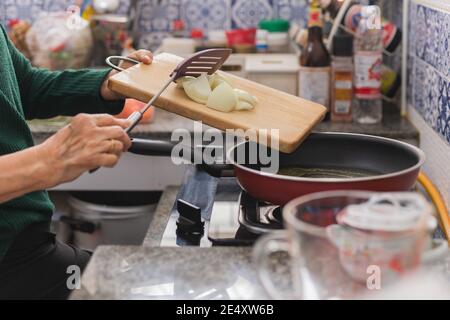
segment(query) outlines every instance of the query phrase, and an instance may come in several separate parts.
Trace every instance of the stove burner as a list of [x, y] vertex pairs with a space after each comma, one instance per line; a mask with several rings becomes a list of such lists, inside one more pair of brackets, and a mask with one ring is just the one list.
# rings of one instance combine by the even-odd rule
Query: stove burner
[[249, 231], [258, 235], [275, 230], [282, 229], [283, 227], [281, 216], [281, 208], [278, 206], [259, 201], [250, 196], [249, 194], [244, 191], [242, 191], [240, 198], [239, 223]]
[[282, 211], [281, 207], [277, 206], [277, 207], [272, 206], [268, 211], [266, 214], [266, 217], [269, 222], [277, 224], [282, 224]]

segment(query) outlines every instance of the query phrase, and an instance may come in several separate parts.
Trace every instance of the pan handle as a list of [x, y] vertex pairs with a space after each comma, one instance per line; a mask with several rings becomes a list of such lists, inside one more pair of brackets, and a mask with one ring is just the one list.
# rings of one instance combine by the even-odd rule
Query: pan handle
[[124, 69], [119, 67], [110, 61], [113, 60], [120, 60], [129, 62], [137, 64], [141, 63], [140, 62], [131, 58], [126, 57], [122, 56], [110, 56], [105, 59], [105, 63], [112, 68], [121, 72], [126, 70]]
[[173, 149], [175, 145], [172, 141], [158, 140], [142, 139], [132, 138], [132, 144], [128, 151], [135, 154], [149, 156], [166, 156], [170, 157], [172, 153], [172, 149]]
[[[172, 157], [172, 151], [176, 144], [171, 141], [162, 140], [142, 139], [133, 138], [132, 141], [132, 145], [128, 151], [135, 154], [147, 156], [159, 156]], [[213, 164], [201, 163], [196, 165], [214, 177], [229, 177], [234, 176], [234, 170], [232, 165], [228, 164], [215, 163]], [[180, 157], [188, 162], [195, 163], [194, 159], [203, 159], [201, 152], [197, 149], [192, 148], [190, 154], [191, 155], [179, 154]]]

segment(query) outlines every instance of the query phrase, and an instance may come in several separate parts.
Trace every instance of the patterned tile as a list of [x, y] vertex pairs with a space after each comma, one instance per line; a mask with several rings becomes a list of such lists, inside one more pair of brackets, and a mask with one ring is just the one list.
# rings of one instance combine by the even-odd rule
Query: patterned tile
[[415, 44], [415, 53], [418, 58], [424, 59], [426, 50], [427, 42], [427, 26], [425, 10], [425, 6], [416, 6], [415, 21], [411, 22], [412, 29], [411, 32], [412, 37], [411, 39]]
[[180, 1], [172, 0], [142, 0], [138, 2], [138, 19], [138, 26], [144, 31], [170, 31], [173, 20], [179, 19], [180, 5]]
[[45, 0], [44, 10], [47, 11], [53, 12], [58, 11], [64, 11], [72, 4], [76, 2], [72, 0]]
[[229, 0], [182, 0], [181, 7], [181, 19], [185, 22], [187, 29], [199, 28], [205, 31], [210, 30], [223, 30], [230, 29], [231, 25], [231, 8]]
[[275, 17], [291, 21], [296, 23], [301, 26], [306, 26], [308, 18], [308, 0], [273, 0], [273, 9]]
[[438, 104], [434, 107], [433, 111], [433, 115], [435, 115], [435, 125], [434, 129], [443, 137], [448, 141], [450, 141], [450, 82], [444, 78], [440, 78], [439, 85], [439, 93]]
[[173, 21], [180, 18], [180, 0], [140, 0], [137, 5], [137, 9], [138, 15], [136, 19], [137, 26], [134, 29], [138, 31], [139, 43], [139, 47], [155, 50], [161, 42], [163, 38], [167, 36], [171, 30]]
[[44, 11], [44, 4], [45, 4], [44, 0], [0, 0], [3, 2], [4, 10], [4, 18], [6, 22], [12, 19], [21, 19], [26, 20], [32, 22], [41, 15]]
[[413, 1], [410, 6], [409, 15], [408, 31], [409, 35], [408, 70], [408, 83], [410, 87], [407, 95], [408, 103], [413, 106], [432, 129], [450, 144], [450, 47], [450, 12], [446, 12], [434, 9], [430, 7], [418, 4]]
[[120, 14], [124, 14], [124, 15], [128, 13], [130, 6], [130, 0], [120, 0], [120, 4], [118, 10], [117, 8], [117, 13]]
[[248, 28], [257, 27], [260, 20], [264, 19], [268, 19], [272, 18], [273, 14], [272, 0], [232, 0], [232, 28]]

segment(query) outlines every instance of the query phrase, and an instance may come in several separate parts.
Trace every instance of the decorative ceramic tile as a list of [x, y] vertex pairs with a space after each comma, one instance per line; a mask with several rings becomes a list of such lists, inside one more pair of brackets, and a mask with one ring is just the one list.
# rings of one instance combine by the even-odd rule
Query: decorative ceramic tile
[[440, 26], [438, 38], [436, 42], [438, 49], [438, 69], [442, 72], [444, 76], [449, 77], [450, 75], [450, 13], [448, 14], [441, 13], [441, 18], [439, 21]]
[[162, 42], [162, 40], [170, 35], [170, 32], [162, 31], [155, 31], [153, 32], [141, 34], [143, 35], [139, 37], [138, 44], [138, 48], [143, 48], [151, 50], [156, 50], [158, 47]]
[[432, 128], [450, 144], [450, 52], [449, 48], [450, 30], [450, 12], [440, 11], [424, 5], [411, 2], [409, 13], [409, 43], [410, 43], [408, 55], [408, 83], [412, 85], [412, 92], [407, 94], [408, 99], [408, 103], [414, 107], [430, 127]]
[[223, 30], [230, 29], [231, 25], [231, 8], [229, 0], [182, 0], [181, 7], [181, 19], [185, 22], [187, 29], [199, 28], [206, 31], [209, 30]]
[[155, 31], [170, 31], [174, 20], [179, 19], [179, 12], [180, 0], [140, 0], [138, 3], [138, 14], [137, 21], [138, 19], [138, 24], [142, 31], [148, 31], [146, 32]]
[[47, 11], [55, 12], [56, 11], [66, 11], [69, 6], [75, 3], [75, 1], [73, 0], [45, 0], [44, 10]]
[[3, 3], [5, 15], [4, 20], [5, 18], [6, 22], [12, 19], [21, 19], [26, 20], [32, 22], [37, 18], [43, 13], [44, 5], [44, 0], [1, 0]]
[[257, 27], [260, 20], [264, 19], [268, 19], [272, 18], [273, 14], [272, 1], [266, 0], [232, 0], [232, 26], [236, 28], [248, 28]]
[[439, 85], [439, 96], [437, 108], [435, 105], [434, 110], [436, 115], [435, 124], [435, 130], [443, 137], [450, 142], [450, 82], [443, 78], [440, 78]]
[[307, 0], [273, 0], [273, 4], [274, 14], [275, 17], [291, 21], [291, 22], [295, 22], [302, 27], [306, 26], [308, 18], [308, 4]]
[[130, 0], [120, 0], [119, 9], [118, 7], [117, 12], [118, 14], [122, 14], [124, 15], [128, 13], [130, 6]]
[[424, 59], [427, 43], [427, 27], [425, 13], [425, 7], [421, 6], [416, 6], [415, 21], [411, 21], [412, 30], [411, 31], [412, 36], [412, 40], [415, 44], [415, 53], [418, 58]]
[[180, 0], [140, 0], [137, 5], [137, 9], [138, 15], [136, 19], [137, 21], [137, 27], [135, 28], [139, 33], [139, 43], [140, 47], [154, 50], [158, 47], [162, 40], [171, 30], [173, 21], [180, 18]]

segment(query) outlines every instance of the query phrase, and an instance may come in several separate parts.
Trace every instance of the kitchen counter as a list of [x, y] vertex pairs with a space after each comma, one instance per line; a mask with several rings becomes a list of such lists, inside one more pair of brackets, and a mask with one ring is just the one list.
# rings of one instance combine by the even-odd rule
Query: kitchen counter
[[[159, 247], [171, 211], [180, 187], [172, 186], [166, 189], [162, 196], [142, 246], [100, 246], [95, 252], [82, 277], [81, 288], [72, 294], [71, 299], [267, 299], [268, 297], [257, 278], [256, 268], [252, 261], [252, 247], [213, 247], [209, 248], [191, 247]], [[308, 264], [311, 270], [319, 270], [319, 273], [307, 278], [312, 280], [307, 287], [326, 291], [326, 296], [340, 298], [351, 298], [356, 292], [365, 294], [372, 293], [364, 286], [351, 281], [341, 268], [336, 256], [322, 257]], [[286, 254], [278, 253], [271, 256], [270, 263], [278, 289], [288, 293], [292, 285], [289, 275], [289, 261]], [[450, 262], [450, 253], [445, 258], [424, 267], [426, 273], [431, 274], [447, 284], [450, 280], [449, 266]], [[307, 298], [314, 298], [317, 293], [313, 290]]]
[[[385, 106], [384, 117], [382, 123], [373, 125], [363, 125], [355, 123], [341, 123], [321, 122], [315, 129], [315, 131], [351, 132], [356, 133], [363, 133], [382, 136], [406, 141], [417, 145], [419, 141], [419, 133], [415, 127], [406, 118], [402, 117], [394, 110], [395, 106]], [[157, 108], [154, 123], [138, 125], [133, 131], [132, 136], [138, 138], [165, 139], [170, 138], [172, 131], [176, 129], [184, 128], [192, 131], [195, 123], [191, 120], [168, 112]], [[39, 144], [66, 124], [63, 122], [50, 124], [40, 120], [30, 122], [30, 126], [35, 142]], [[207, 125], [203, 128], [209, 128]]]

